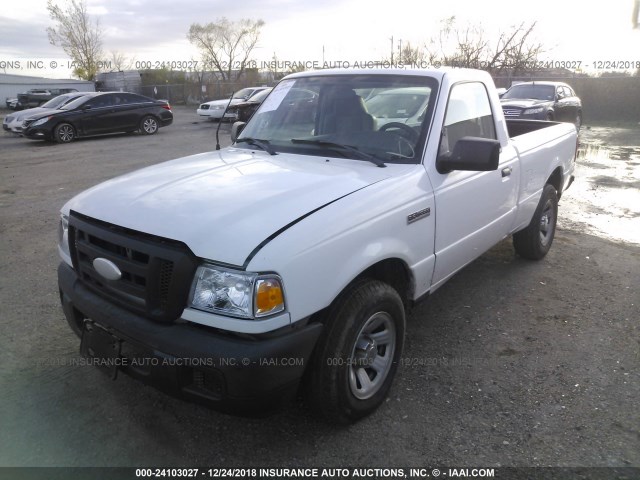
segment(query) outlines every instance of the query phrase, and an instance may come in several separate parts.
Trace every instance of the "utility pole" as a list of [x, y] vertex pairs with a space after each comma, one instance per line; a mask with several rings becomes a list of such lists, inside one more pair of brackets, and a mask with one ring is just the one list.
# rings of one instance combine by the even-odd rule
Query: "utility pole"
[[394, 51], [394, 37], [392, 36], [390, 37], [391, 45], [391, 63], [393, 63]]

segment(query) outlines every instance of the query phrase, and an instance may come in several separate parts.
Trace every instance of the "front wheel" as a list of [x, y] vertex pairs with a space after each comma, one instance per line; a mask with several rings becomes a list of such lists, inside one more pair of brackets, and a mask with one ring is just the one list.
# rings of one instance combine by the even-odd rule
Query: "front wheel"
[[403, 348], [405, 327], [405, 316], [403, 304], [397, 291], [387, 284], [379, 281], [366, 279], [358, 282], [340, 295], [329, 310], [326, 329], [316, 349], [309, 381], [308, 398], [313, 407], [320, 412], [330, 421], [343, 424], [355, 421], [373, 412], [384, 400], [391, 386]]
[[76, 136], [74, 127], [68, 123], [63, 123], [58, 125], [54, 129], [53, 134], [54, 140], [58, 143], [68, 143], [74, 140], [75, 136]]
[[150, 115], [144, 117], [141, 121], [140, 126], [140, 132], [146, 135], [152, 135], [156, 133], [159, 127], [158, 122], [156, 118]]
[[548, 252], [553, 241], [556, 227], [558, 207], [558, 198], [556, 189], [553, 185], [547, 184], [543, 190], [542, 196], [531, 221], [528, 227], [514, 234], [513, 239], [514, 248], [519, 255], [527, 259], [536, 260], [542, 259]]

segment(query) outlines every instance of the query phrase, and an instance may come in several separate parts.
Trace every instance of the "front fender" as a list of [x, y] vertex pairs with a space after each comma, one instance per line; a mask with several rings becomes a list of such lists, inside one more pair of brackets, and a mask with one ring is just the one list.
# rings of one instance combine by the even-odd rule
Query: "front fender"
[[[401, 166], [391, 164], [388, 168], [406, 169], [405, 173], [362, 189], [331, 204], [300, 221], [265, 245], [252, 259], [246, 269], [253, 271], [275, 271], [283, 278], [286, 295], [286, 303], [292, 322], [305, 318], [328, 306], [349, 283], [367, 268], [385, 259], [395, 258], [405, 263], [412, 273], [415, 286], [414, 298], [429, 290], [435, 260], [434, 253], [434, 196], [426, 173], [421, 165]], [[430, 214], [408, 224], [410, 214], [430, 208]]]

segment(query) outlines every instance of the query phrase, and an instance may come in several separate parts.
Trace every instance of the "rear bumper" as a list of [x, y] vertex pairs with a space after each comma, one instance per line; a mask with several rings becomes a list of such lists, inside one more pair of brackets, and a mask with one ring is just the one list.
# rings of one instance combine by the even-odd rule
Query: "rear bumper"
[[62, 262], [57, 270], [62, 306], [68, 322], [77, 335], [81, 335], [85, 319], [90, 319], [120, 342], [120, 352], [117, 371], [125, 373], [174, 396], [204, 404], [216, 409], [232, 413], [251, 414], [272, 410], [295, 394], [313, 349], [322, 329], [322, 325], [315, 323], [297, 329], [288, 328], [279, 334], [258, 338], [240, 338], [217, 330], [188, 323], [161, 324], [144, 318], [112, 304], [94, 293], [79, 281], [74, 270]]

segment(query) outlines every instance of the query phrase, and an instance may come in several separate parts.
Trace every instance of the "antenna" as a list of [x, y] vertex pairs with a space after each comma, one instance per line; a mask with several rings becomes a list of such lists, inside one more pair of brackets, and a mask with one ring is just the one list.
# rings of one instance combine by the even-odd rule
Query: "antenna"
[[220, 150], [219, 135], [219, 133], [220, 127], [223, 121], [229, 106], [233, 98], [234, 93], [233, 91], [226, 106], [221, 118], [220, 118], [216, 131], [216, 150]]

